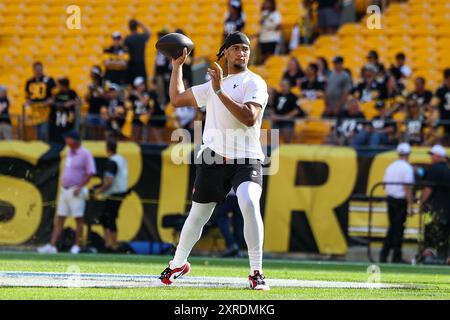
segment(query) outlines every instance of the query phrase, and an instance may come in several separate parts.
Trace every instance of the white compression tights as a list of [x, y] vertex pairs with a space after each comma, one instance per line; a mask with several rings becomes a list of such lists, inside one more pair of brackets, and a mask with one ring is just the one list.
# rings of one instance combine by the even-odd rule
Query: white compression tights
[[[260, 211], [260, 198], [262, 193], [262, 189], [260, 185], [254, 182], [247, 181], [240, 184], [236, 192], [238, 200], [239, 206], [242, 212], [244, 221], [244, 236], [247, 243], [251, 275], [254, 270], [259, 270], [262, 274], [262, 251], [264, 232], [263, 222]], [[217, 203], [213, 202], [204, 204], [202, 203], [192, 202], [192, 206], [190, 212], [181, 232], [179, 243], [171, 267], [181, 267], [186, 261], [195, 243], [200, 239], [202, 232], [204, 226], [210, 218]]]

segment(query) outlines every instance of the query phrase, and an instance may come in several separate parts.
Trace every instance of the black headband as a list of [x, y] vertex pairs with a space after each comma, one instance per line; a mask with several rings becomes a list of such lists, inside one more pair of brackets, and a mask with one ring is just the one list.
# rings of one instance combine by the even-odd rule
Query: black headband
[[229, 48], [231, 46], [237, 44], [244, 44], [250, 46], [250, 40], [244, 33], [237, 31], [228, 35], [225, 40], [223, 44], [219, 50], [219, 53], [215, 56], [217, 56], [217, 60], [219, 60], [223, 57], [224, 53], [224, 50]]

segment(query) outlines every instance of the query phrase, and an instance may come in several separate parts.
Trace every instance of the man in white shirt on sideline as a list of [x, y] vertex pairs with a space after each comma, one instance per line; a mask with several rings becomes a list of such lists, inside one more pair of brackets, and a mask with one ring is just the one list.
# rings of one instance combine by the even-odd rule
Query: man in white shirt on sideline
[[[235, 32], [228, 35], [217, 55], [218, 59], [226, 57], [227, 76], [223, 77], [223, 71], [217, 63], [207, 72], [212, 80], [185, 90], [182, 79], [182, 66], [187, 56], [187, 52], [185, 48], [182, 56], [172, 60], [172, 73], [170, 81], [170, 99], [173, 107], [190, 106], [206, 107], [206, 118], [202, 145], [198, 156], [202, 162], [197, 168], [192, 197], [192, 206], [181, 233], [174, 259], [169, 262], [169, 266], [161, 273], [160, 280], [162, 284], [169, 285], [178, 278], [188, 273], [191, 269], [187, 259], [193, 247], [201, 236], [203, 227], [210, 218], [216, 205], [223, 202], [232, 187], [236, 193], [244, 221], [244, 236], [247, 244], [250, 266], [250, 273], [248, 277], [250, 288], [256, 290], [268, 290], [269, 286], [265, 283], [262, 267], [262, 261], [264, 229], [260, 208], [260, 199], [262, 192], [262, 162], [265, 158], [260, 141], [260, 131], [263, 113], [268, 101], [267, 84], [262, 78], [247, 68], [250, 55], [250, 41], [246, 35], [240, 32]], [[233, 139], [229, 139], [229, 134], [234, 134]]]
[[400, 143], [397, 148], [397, 152], [399, 157], [396, 161], [389, 165], [385, 172], [384, 181], [384, 186], [387, 197], [388, 212], [389, 220], [389, 228], [380, 255], [380, 262], [387, 262], [390, 251], [393, 250], [393, 254], [392, 263], [405, 263], [402, 257], [402, 244], [404, 228], [407, 216], [412, 216], [413, 212], [413, 199], [412, 184], [414, 184], [414, 172], [413, 168], [408, 161], [411, 150], [409, 143]]

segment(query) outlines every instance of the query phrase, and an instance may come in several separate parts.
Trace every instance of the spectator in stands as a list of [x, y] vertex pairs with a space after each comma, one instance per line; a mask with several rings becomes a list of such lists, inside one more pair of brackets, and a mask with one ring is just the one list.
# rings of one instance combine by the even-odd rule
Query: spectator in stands
[[391, 67], [390, 71], [393, 76], [398, 80], [399, 80], [410, 77], [412, 73], [412, 71], [410, 67], [405, 64], [406, 58], [405, 54], [401, 52], [397, 53], [395, 58], [396, 62]]
[[430, 221], [425, 225], [424, 247], [434, 249], [436, 253], [435, 259], [440, 260], [440, 263], [450, 263], [449, 259], [450, 229], [450, 203], [449, 199], [450, 189], [450, 170], [448, 164], [449, 158], [445, 149], [442, 145], [434, 145], [429, 153], [430, 154], [432, 163], [427, 172], [425, 179], [427, 186], [423, 189], [420, 202], [421, 212], [429, 212]]
[[91, 82], [88, 86], [88, 91], [86, 94], [85, 99], [88, 105], [88, 111], [86, 119], [87, 125], [87, 137], [90, 139], [102, 139], [104, 136], [104, 129], [106, 124], [100, 116], [100, 110], [102, 106], [106, 105], [104, 85], [104, 82], [101, 69], [99, 66], [92, 66], [90, 73]]
[[305, 112], [300, 107], [297, 102], [299, 98], [290, 91], [292, 87], [288, 79], [282, 79], [280, 85], [281, 90], [278, 92], [274, 90], [271, 92], [270, 107], [270, 116], [272, 123], [272, 129], [280, 129], [280, 135], [285, 143], [291, 143], [294, 133], [294, 129], [295, 119], [298, 118], [305, 117]]
[[165, 113], [165, 109], [163, 105], [159, 103], [156, 95], [156, 91], [153, 89], [154, 83], [151, 83], [150, 89], [149, 91], [152, 102], [150, 102], [152, 106], [151, 109], [150, 121], [149, 122], [150, 128], [150, 132], [149, 137], [153, 143], [160, 144], [164, 143], [164, 135], [166, 123], [167, 122]]
[[351, 92], [352, 84], [351, 79], [348, 73], [344, 69], [344, 59], [340, 56], [336, 56], [333, 60], [334, 70], [328, 78], [325, 93], [325, 110], [322, 117], [334, 117], [338, 116], [341, 112], [345, 108], [349, 93]]
[[406, 92], [405, 91], [404, 85], [396, 80], [395, 76], [391, 75], [388, 75], [383, 85], [381, 90], [379, 99], [384, 101], [389, 112], [392, 114], [400, 110], [404, 105]]
[[371, 64], [366, 64], [362, 70], [362, 81], [358, 83], [356, 87], [353, 88], [353, 95], [362, 102], [367, 102], [374, 101], [379, 98], [381, 89], [382, 89], [382, 84], [378, 82], [376, 78], [377, 76], [377, 69], [375, 65]]
[[304, 73], [301, 67], [300, 63], [296, 57], [291, 57], [289, 60], [287, 67], [284, 73], [282, 78], [287, 79], [292, 87], [296, 86], [300, 86], [301, 80], [304, 76]]
[[120, 98], [120, 87], [116, 84], [113, 83], [108, 86], [108, 89], [106, 95], [106, 100], [107, 104], [104, 106], [102, 106], [100, 111], [103, 120], [106, 124], [107, 134], [109, 137], [113, 137], [117, 138], [122, 137], [122, 128], [125, 123], [126, 113], [127, 112], [125, 104], [122, 98]]
[[351, 144], [352, 140], [358, 133], [364, 129], [364, 125], [366, 121], [365, 115], [360, 111], [360, 106], [358, 100], [354, 98], [350, 98], [347, 109], [340, 112], [338, 116], [336, 128], [336, 143], [340, 145], [347, 145]]
[[7, 95], [7, 90], [6, 86], [2, 85], [0, 85], [0, 140], [8, 140], [12, 139], [12, 129], [10, 116], [9, 112], [10, 102]]
[[424, 115], [419, 105], [417, 100], [413, 99], [408, 99], [406, 102], [405, 131], [404, 133], [405, 137], [404, 141], [408, 141], [412, 145], [422, 145], [424, 141], [424, 131], [426, 124], [427, 120]]
[[443, 83], [437, 90], [435, 95], [437, 99], [436, 98], [435, 104], [439, 111], [439, 118], [444, 128], [446, 144], [450, 144], [450, 68], [446, 68], [443, 73], [444, 79]]
[[321, 34], [333, 34], [336, 32], [340, 25], [341, 14], [342, 0], [317, 0], [318, 6], [318, 24]]
[[[125, 39], [124, 44], [127, 48], [129, 53], [129, 58], [127, 71], [128, 75], [128, 83], [131, 85], [135, 78], [140, 76], [144, 78], [147, 85], [147, 78], [145, 58], [145, 48], [148, 41], [151, 35], [150, 31], [145, 25], [138, 21], [134, 19], [129, 21], [130, 36], [129, 34]], [[139, 27], [144, 31], [141, 33], [137, 32]]]
[[[182, 67], [183, 75], [183, 80], [185, 83], [185, 88], [190, 88], [193, 84], [193, 79], [192, 66], [194, 57], [195, 49], [194, 47], [191, 52], [187, 57], [185, 62]], [[176, 29], [175, 32], [181, 34], [186, 35], [182, 29]]]
[[65, 142], [69, 150], [68, 151], [64, 163], [62, 175], [62, 187], [58, 201], [57, 212], [58, 217], [54, 226], [50, 243], [37, 249], [38, 253], [49, 253], [54, 254], [58, 252], [56, 245], [63, 230], [64, 224], [67, 217], [74, 217], [76, 222], [75, 241], [70, 251], [73, 254], [79, 254], [82, 239], [84, 219], [83, 220], [86, 203], [86, 198], [89, 192], [86, 186], [90, 180], [96, 173], [95, 162], [91, 152], [82, 146], [80, 135], [74, 131], [70, 131], [65, 136]]
[[146, 91], [145, 85], [145, 81], [143, 77], [137, 77], [133, 83], [133, 88], [128, 97], [129, 109], [133, 111], [133, 140], [137, 142], [142, 142], [146, 140], [147, 131], [145, 130], [149, 119], [151, 107], [150, 102], [154, 103], [157, 98], [155, 93], [153, 91], [154, 96], [152, 100], [150, 97], [150, 93]]
[[122, 36], [120, 32], [117, 31], [112, 34], [112, 45], [103, 51], [103, 61], [105, 68], [105, 73], [104, 77], [106, 81], [117, 84], [121, 86], [125, 86], [127, 82], [127, 67], [129, 59], [128, 49], [123, 45], [122, 40]]
[[377, 69], [377, 80], [380, 81], [384, 78], [385, 71], [385, 67], [384, 66], [379, 60], [379, 56], [377, 51], [375, 50], [370, 50], [367, 56], [367, 63], [374, 65]]
[[426, 89], [426, 82], [425, 78], [421, 77], [417, 77], [415, 80], [414, 84], [415, 86], [413, 91], [409, 94], [408, 99], [412, 99], [416, 100], [419, 106], [424, 109], [427, 109], [431, 102], [433, 95], [431, 91]]
[[352, 141], [352, 146], [357, 147], [364, 146], [368, 146], [372, 148], [376, 148], [382, 145], [394, 144], [393, 137], [398, 129], [394, 120], [388, 113], [385, 107], [384, 102], [380, 101], [376, 103], [376, 108], [378, 113], [369, 123], [365, 125], [363, 130], [362, 130], [356, 134]]
[[56, 84], [52, 77], [48, 77], [44, 74], [43, 65], [40, 61], [33, 63], [33, 77], [26, 82], [25, 88], [26, 100], [25, 109], [31, 110], [31, 122], [34, 124], [36, 133], [37, 139], [44, 141], [48, 141], [48, 133], [49, 129], [48, 120], [52, 98]]
[[262, 61], [260, 62], [264, 63], [267, 58], [272, 55], [276, 54], [277, 47], [280, 42], [282, 37], [281, 26], [282, 20], [281, 15], [276, 9], [276, 0], [264, 0], [262, 5], [261, 12], [260, 24], [259, 41], [260, 48]]
[[314, 63], [310, 63], [307, 68], [305, 72], [305, 77], [301, 81], [300, 85], [301, 93], [301, 97], [310, 100], [314, 100], [323, 98], [325, 85], [324, 81], [319, 81], [318, 72], [318, 66]]
[[[241, 247], [244, 238], [243, 233], [243, 220], [237, 197], [233, 189], [231, 189], [224, 202], [216, 205], [212, 214], [211, 222], [218, 226], [225, 241], [226, 249], [222, 254], [223, 257], [230, 257], [237, 256]], [[230, 213], [232, 214], [230, 218]]]
[[326, 82], [328, 78], [331, 73], [331, 71], [329, 68], [326, 58], [322, 57], [318, 57], [316, 61], [316, 63], [318, 67], [318, 80], [322, 82], [326, 83]]
[[225, 39], [227, 35], [236, 31], [243, 31], [245, 24], [245, 15], [243, 12], [242, 3], [237, 0], [231, 0], [229, 3], [229, 7], [224, 23], [224, 27], [223, 38]]
[[[156, 52], [155, 67], [155, 76], [156, 88], [158, 95], [160, 103], [166, 105], [169, 101], [169, 83], [171, 72], [171, 68], [169, 59], [165, 55], [158, 51]], [[165, 28], [158, 33], [158, 38], [160, 38], [167, 34], [168, 32]]]
[[64, 145], [65, 143], [64, 137], [67, 132], [73, 131], [76, 127], [77, 121], [79, 121], [79, 115], [81, 103], [80, 99], [75, 91], [70, 88], [70, 82], [68, 78], [64, 77], [57, 80], [57, 91], [52, 101], [49, 120], [50, 124], [49, 137], [50, 142], [57, 144]]

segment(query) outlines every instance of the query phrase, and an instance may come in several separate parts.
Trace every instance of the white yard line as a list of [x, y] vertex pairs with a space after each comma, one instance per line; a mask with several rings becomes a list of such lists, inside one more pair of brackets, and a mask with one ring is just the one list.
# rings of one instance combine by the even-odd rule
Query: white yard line
[[[161, 286], [156, 275], [103, 274], [63, 273], [41, 272], [34, 272], [0, 271], [0, 287], [55, 287], [109, 288], [123, 288], [152, 287]], [[336, 288], [359, 289], [417, 289], [420, 287], [400, 284], [381, 283], [328, 281], [283, 279], [267, 279], [267, 283], [272, 287], [293, 288]], [[178, 287], [213, 288], [243, 288], [247, 287], [247, 280], [244, 278], [222, 277], [201, 277], [187, 276], [176, 281], [173, 286]]]

